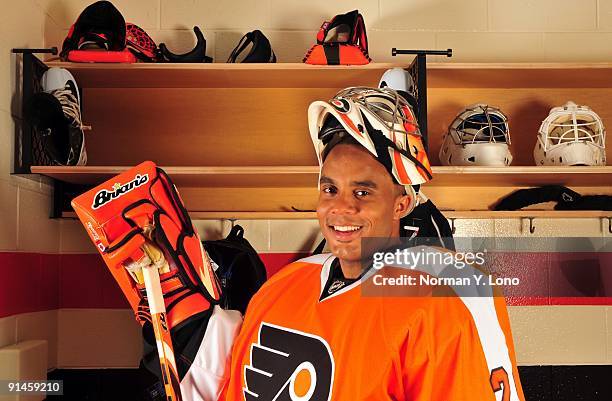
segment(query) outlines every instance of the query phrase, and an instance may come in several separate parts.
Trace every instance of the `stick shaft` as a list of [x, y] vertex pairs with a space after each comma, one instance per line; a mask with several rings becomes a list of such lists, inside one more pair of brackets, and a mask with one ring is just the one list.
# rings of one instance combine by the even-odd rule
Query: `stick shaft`
[[157, 348], [159, 356], [163, 382], [166, 393], [166, 397], [168, 401], [181, 401], [180, 384], [173, 349], [170, 333], [167, 324], [165, 306], [160, 282], [159, 273], [156, 267], [150, 265], [143, 268], [143, 273], [148, 302], [151, 315], [151, 319], [156, 339]]

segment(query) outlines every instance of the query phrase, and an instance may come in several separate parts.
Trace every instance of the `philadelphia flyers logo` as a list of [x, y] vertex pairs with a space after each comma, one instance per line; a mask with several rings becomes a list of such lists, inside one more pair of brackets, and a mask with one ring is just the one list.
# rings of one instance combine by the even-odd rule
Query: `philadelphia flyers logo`
[[259, 330], [258, 343], [252, 343], [250, 351], [250, 365], [244, 366], [244, 379], [245, 387], [243, 391], [246, 401], [328, 401], [331, 397], [334, 372], [334, 362], [330, 347], [323, 338], [303, 332], [266, 323], [262, 323]]

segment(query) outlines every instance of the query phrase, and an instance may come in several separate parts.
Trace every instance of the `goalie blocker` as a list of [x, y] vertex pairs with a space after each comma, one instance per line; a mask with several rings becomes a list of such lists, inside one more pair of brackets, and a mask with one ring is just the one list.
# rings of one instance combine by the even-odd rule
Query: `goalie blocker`
[[[161, 367], [161, 371], [168, 399], [180, 400], [179, 381], [170, 335], [190, 323], [209, 316], [221, 297], [220, 289], [207, 254], [176, 190], [166, 173], [151, 162], [144, 162], [83, 194], [73, 200], [72, 205], [80, 219], [128, 301], [141, 325], [150, 322], [154, 330]], [[159, 273], [159, 279], [152, 283], [150, 277], [157, 277]]]

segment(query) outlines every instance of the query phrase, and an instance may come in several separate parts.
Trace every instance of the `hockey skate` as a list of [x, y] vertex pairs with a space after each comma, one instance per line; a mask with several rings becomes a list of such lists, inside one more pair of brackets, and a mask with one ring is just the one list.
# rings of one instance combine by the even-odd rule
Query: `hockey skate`
[[30, 100], [25, 111], [25, 117], [33, 126], [36, 134], [41, 142], [46, 153], [55, 164], [71, 166], [76, 165], [85, 165], [87, 161], [87, 155], [85, 145], [84, 130], [91, 128], [82, 124], [80, 97], [76, 81], [70, 72], [62, 68], [51, 68], [44, 73], [41, 82], [43, 91], [34, 95]]

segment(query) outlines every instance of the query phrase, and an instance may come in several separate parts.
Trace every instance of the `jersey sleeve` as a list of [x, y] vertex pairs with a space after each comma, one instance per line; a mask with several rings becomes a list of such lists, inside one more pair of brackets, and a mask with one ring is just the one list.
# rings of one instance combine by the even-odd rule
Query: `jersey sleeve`
[[184, 401], [214, 401], [218, 400], [223, 387], [228, 379], [230, 357], [233, 344], [242, 324], [242, 318], [239, 311], [221, 309], [219, 306], [215, 306], [201, 343], [193, 361], [188, 371], [180, 383], [181, 391]]
[[481, 297], [474, 297], [463, 299], [459, 297], [435, 298], [431, 299], [433, 306], [427, 310], [423, 311], [414, 319], [400, 354], [406, 400], [415, 401], [471, 401], [476, 399], [486, 401], [524, 401], [516, 367], [511, 336], [508, 343], [506, 338], [507, 334], [498, 318], [496, 307], [505, 307], [505, 303], [497, 305], [493, 298]]

